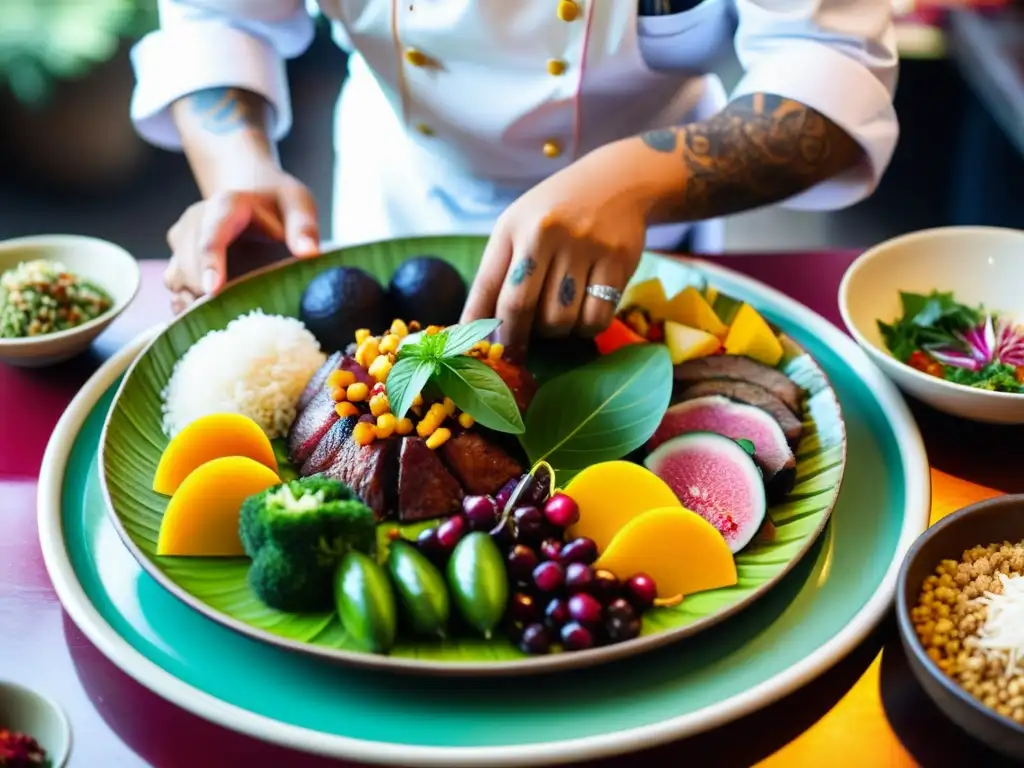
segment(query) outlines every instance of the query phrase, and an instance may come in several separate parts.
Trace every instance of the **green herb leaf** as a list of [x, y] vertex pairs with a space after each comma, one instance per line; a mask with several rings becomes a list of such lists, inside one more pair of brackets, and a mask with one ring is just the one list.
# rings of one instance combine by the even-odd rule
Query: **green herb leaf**
[[1024, 391], [1023, 387], [1016, 377], [1016, 369], [1010, 365], [996, 362], [990, 364], [978, 371], [974, 371], [954, 366], [944, 366], [944, 378], [949, 381], [977, 389], [1002, 392], [1017, 393]]
[[524, 432], [524, 423], [513, 395], [504, 381], [494, 370], [477, 359], [463, 355], [445, 359], [439, 364], [433, 379], [444, 394], [452, 399], [458, 408], [469, 414], [482, 426], [505, 433], [520, 434]]
[[463, 354], [472, 348], [474, 344], [487, 338], [500, 326], [501, 321], [493, 318], [484, 318], [465, 324], [452, 326], [446, 329], [447, 339], [443, 353], [445, 358], [449, 358]]
[[886, 346], [894, 357], [906, 363], [914, 352], [932, 344], [960, 348], [965, 347], [956, 335], [977, 326], [981, 318], [980, 310], [956, 302], [953, 293], [932, 291], [929, 295], [906, 292], [899, 293], [903, 315], [892, 324], [877, 321], [878, 328]]
[[655, 432], [670, 402], [673, 380], [673, 370], [667, 347], [659, 343], [627, 346], [549, 381], [537, 393], [526, 416], [526, 430], [521, 440], [532, 464], [544, 459], [558, 470], [578, 470], [599, 462], [619, 459], [643, 445]]
[[436, 365], [432, 360], [408, 357], [397, 360], [395, 364], [391, 369], [386, 380], [386, 388], [392, 412], [398, 420], [403, 418], [409, 410], [416, 395], [420, 393], [435, 371]]

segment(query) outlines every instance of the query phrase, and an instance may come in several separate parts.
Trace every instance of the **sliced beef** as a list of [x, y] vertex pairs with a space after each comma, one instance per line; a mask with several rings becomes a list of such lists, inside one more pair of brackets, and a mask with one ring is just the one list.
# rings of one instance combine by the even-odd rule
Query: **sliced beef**
[[467, 431], [450, 438], [441, 448], [442, 457], [469, 495], [483, 495], [494, 494], [511, 479], [521, 476], [524, 471], [522, 465], [500, 448], [487, 440], [476, 431]]
[[802, 411], [803, 390], [792, 380], [780, 371], [757, 362], [749, 358], [735, 355], [713, 355], [688, 361], [676, 366], [674, 370], [674, 378], [677, 383], [687, 385], [710, 380], [719, 380], [742, 381], [757, 385], [768, 391], [784, 404], [798, 418]]
[[724, 379], [713, 379], [689, 385], [681, 394], [680, 400], [690, 400], [711, 395], [720, 395], [734, 401], [757, 407], [771, 415], [780, 425], [790, 446], [795, 449], [802, 434], [802, 423], [779, 398], [763, 387], [749, 382]]
[[288, 437], [288, 450], [291, 463], [301, 467], [312, 454], [323, 437], [339, 418], [335, 410], [335, 404], [325, 386], [317, 392], [306, 407], [298, 415], [291, 427]]
[[335, 462], [339, 454], [350, 440], [355, 425], [359, 420], [355, 417], [346, 417], [336, 421], [320, 440], [315, 449], [300, 469], [300, 475], [304, 477], [324, 472]]
[[429, 449], [420, 437], [404, 437], [402, 441], [399, 455], [398, 482], [398, 517], [402, 523], [411, 523], [454, 514], [460, 510], [463, 493], [462, 487], [442, 463], [435, 450]]
[[391, 516], [396, 507], [397, 467], [399, 439], [393, 437], [375, 441], [366, 446], [362, 446], [350, 439], [343, 441], [341, 450], [336, 453], [334, 461], [324, 472], [323, 476], [341, 481], [350, 487], [374, 513], [377, 520], [381, 521]]
[[326, 386], [326, 383], [329, 376], [337, 367], [342, 358], [341, 352], [335, 352], [327, 358], [325, 362], [312, 377], [307, 384], [301, 396], [297, 406], [299, 411], [302, 411], [312, 400], [318, 391]]
[[533, 376], [525, 367], [504, 359], [496, 360], [483, 359], [483, 361], [496, 372], [510, 390], [521, 412], [525, 413], [531, 402], [537, 390], [537, 383]]

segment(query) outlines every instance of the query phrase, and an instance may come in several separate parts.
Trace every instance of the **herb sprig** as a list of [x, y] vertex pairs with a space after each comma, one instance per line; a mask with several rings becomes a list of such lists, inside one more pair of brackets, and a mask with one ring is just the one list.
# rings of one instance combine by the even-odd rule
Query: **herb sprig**
[[403, 418], [411, 407], [414, 400], [428, 385], [434, 387], [482, 426], [505, 433], [521, 434], [526, 430], [514, 396], [500, 376], [488, 365], [466, 354], [476, 343], [489, 337], [502, 322], [496, 319], [480, 319], [467, 324], [451, 326], [435, 334], [420, 332], [406, 336], [400, 345], [396, 361], [387, 378], [386, 385], [392, 411], [397, 418]]
[[905, 292], [900, 293], [902, 316], [891, 325], [878, 320], [878, 326], [887, 347], [894, 356], [905, 364], [914, 352], [932, 345], [947, 345], [961, 348], [964, 343], [957, 337], [957, 332], [963, 332], [978, 325], [982, 317], [981, 310], [955, 302], [953, 293], [933, 291], [928, 295]]

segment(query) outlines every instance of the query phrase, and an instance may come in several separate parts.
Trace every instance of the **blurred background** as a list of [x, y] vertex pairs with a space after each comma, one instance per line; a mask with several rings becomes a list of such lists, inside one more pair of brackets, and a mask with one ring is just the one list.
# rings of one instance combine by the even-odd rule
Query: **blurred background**
[[[156, 25], [155, 0], [0, 0], [0, 239], [39, 233], [71, 232], [97, 236], [120, 243], [141, 258], [166, 258], [165, 231], [198, 195], [183, 157], [148, 147], [135, 136], [127, 115], [133, 80], [128, 54], [131, 44]], [[765, 210], [733, 218], [726, 231], [730, 251], [803, 249], [821, 247], [865, 247], [902, 232], [945, 224], [984, 224], [1024, 227], [1024, 7], [1000, 0], [937, 5], [898, 0], [902, 68], [896, 102], [902, 129], [901, 141], [887, 176], [873, 198], [848, 210], [826, 215]], [[295, 119], [294, 129], [280, 149], [285, 165], [318, 194], [326, 232], [331, 190], [332, 114], [346, 63], [323, 27], [310, 51], [289, 64]], [[728, 86], [738, 78], [736, 63], [721, 74]]]

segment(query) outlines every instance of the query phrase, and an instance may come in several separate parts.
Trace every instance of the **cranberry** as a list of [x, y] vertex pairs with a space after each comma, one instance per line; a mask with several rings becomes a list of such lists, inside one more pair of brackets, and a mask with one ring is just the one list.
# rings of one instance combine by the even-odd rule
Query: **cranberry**
[[652, 606], [657, 596], [657, 589], [654, 580], [646, 574], [638, 573], [629, 578], [625, 584], [626, 593], [630, 601], [637, 610], [642, 612]]
[[611, 643], [618, 643], [633, 639], [639, 636], [641, 631], [641, 624], [640, 620], [635, 618], [629, 619], [625, 619], [619, 616], [615, 616], [609, 618], [605, 623], [605, 632], [608, 639]]
[[573, 592], [586, 590], [593, 584], [594, 578], [594, 572], [590, 566], [579, 563], [570, 563], [565, 569], [566, 577], [565, 581], [568, 589]]
[[544, 504], [544, 514], [549, 523], [559, 528], [565, 529], [578, 522], [580, 515], [578, 506], [574, 500], [563, 493], [556, 493]]
[[461, 515], [457, 515], [450, 518], [437, 527], [437, 535], [441, 548], [446, 552], [450, 553], [466, 532], [466, 524], [465, 520]]
[[561, 629], [560, 635], [563, 646], [567, 651], [579, 651], [588, 649], [594, 646], [594, 638], [592, 633], [588, 628], [577, 622], [570, 622]]
[[536, 623], [528, 625], [524, 630], [519, 643], [520, 649], [525, 653], [533, 655], [539, 655], [547, 653], [550, 648], [550, 637], [547, 629], [541, 624]]
[[611, 572], [605, 569], [599, 569], [594, 572], [594, 578], [590, 590], [598, 599], [605, 603], [609, 602], [619, 595], [620, 589], [620, 584], [616, 576]]
[[533, 582], [539, 592], [546, 593], [551, 593], [561, 588], [564, 583], [564, 572], [561, 565], [552, 561], [547, 561], [537, 566], [533, 572]]
[[563, 599], [559, 598], [554, 598], [548, 604], [545, 610], [545, 622], [551, 629], [556, 630], [560, 628], [571, 619], [567, 602]]
[[519, 623], [528, 624], [539, 620], [539, 608], [533, 596], [523, 592], [517, 592], [512, 597], [510, 603], [509, 612], [511, 619]]
[[568, 602], [569, 613], [574, 620], [586, 625], [596, 625], [600, 623], [602, 617], [603, 611], [601, 604], [591, 595], [584, 593], [579, 593], [572, 596]]
[[520, 481], [518, 477], [507, 482], [498, 492], [495, 496], [495, 501], [499, 510], [503, 511]]
[[533, 506], [525, 506], [515, 509], [513, 516], [517, 541], [536, 541], [541, 538], [542, 526], [544, 521], [543, 516], [539, 509]]
[[537, 506], [543, 506], [550, 493], [550, 474], [545, 470], [539, 470], [537, 474], [531, 475], [527, 474], [522, 479], [524, 486], [519, 499], [522, 503]]
[[497, 517], [497, 508], [494, 500], [488, 496], [466, 496], [463, 501], [463, 512], [472, 531], [483, 531], [490, 530], [495, 524]]
[[540, 546], [540, 550], [543, 557], [548, 560], [559, 560], [559, 556], [563, 546], [563, 542], [557, 538], [548, 538], [543, 541]]
[[596, 545], [594, 541], [588, 538], [581, 537], [571, 541], [562, 548], [560, 555], [560, 561], [564, 564], [576, 562], [588, 565], [592, 564], [597, 558], [598, 554]]
[[510, 576], [515, 580], [525, 582], [529, 581], [534, 570], [540, 562], [538, 557], [534, 550], [525, 545], [519, 544], [514, 546], [508, 555], [507, 560], [508, 571]]
[[416, 544], [419, 551], [429, 559], [436, 561], [444, 555], [444, 549], [441, 545], [438, 535], [438, 531], [436, 527], [432, 527], [421, 531], [417, 538]]
[[609, 620], [613, 618], [620, 618], [626, 621], [636, 618], [633, 607], [625, 598], [617, 598], [609, 603], [605, 609], [606, 616]]

